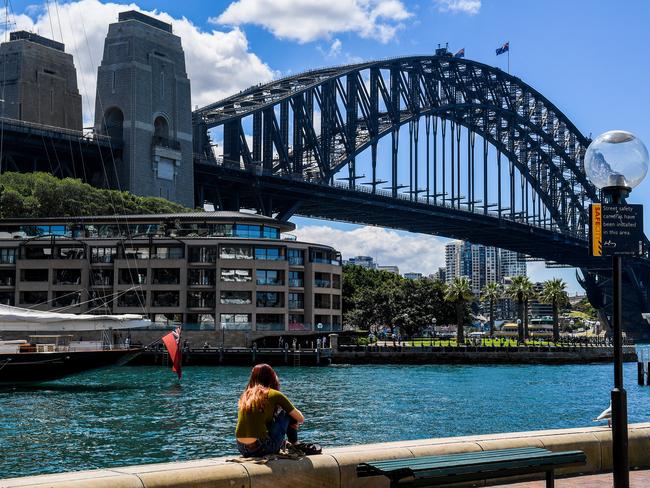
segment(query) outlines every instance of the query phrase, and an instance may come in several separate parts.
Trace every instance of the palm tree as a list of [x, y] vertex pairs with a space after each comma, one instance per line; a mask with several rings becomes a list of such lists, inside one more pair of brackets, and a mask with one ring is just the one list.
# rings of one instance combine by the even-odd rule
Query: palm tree
[[533, 284], [527, 276], [514, 276], [506, 292], [509, 297], [517, 300], [518, 306], [518, 315], [520, 320], [519, 327], [519, 342], [522, 343], [528, 338], [528, 306], [529, 300], [535, 296], [535, 293]]
[[453, 282], [448, 285], [445, 294], [445, 300], [454, 304], [456, 309], [457, 321], [457, 343], [459, 345], [464, 343], [464, 316], [465, 304], [473, 299], [473, 296], [470, 283], [467, 277], [462, 276], [460, 277], [456, 277]]
[[561, 278], [553, 278], [543, 283], [543, 289], [541, 295], [542, 301], [553, 305], [553, 338], [554, 342], [558, 342], [560, 338], [559, 335], [559, 322], [558, 317], [559, 308], [569, 303], [566, 291], [566, 283]]
[[483, 299], [489, 301], [490, 307], [490, 330], [489, 334], [491, 338], [494, 333], [494, 306], [497, 301], [501, 298], [502, 294], [501, 286], [498, 283], [494, 282], [486, 285], [483, 290]]

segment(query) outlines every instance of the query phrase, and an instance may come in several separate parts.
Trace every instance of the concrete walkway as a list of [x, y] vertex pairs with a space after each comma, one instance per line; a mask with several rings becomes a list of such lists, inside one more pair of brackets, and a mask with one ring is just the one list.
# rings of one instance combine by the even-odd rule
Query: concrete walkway
[[[606, 474], [592, 475], [561, 479], [556, 479], [555, 488], [612, 488], [613, 479], [611, 473]], [[644, 470], [640, 471], [634, 471], [630, 472], [630, 484], [631, 488], [646, 488], [650, 487], [650, 470]], [[545, 481], [541, 480], [540, 481], [528, 482], [505, 485], [498, 485], [498, 487], [509, 488], [545, 488]]]

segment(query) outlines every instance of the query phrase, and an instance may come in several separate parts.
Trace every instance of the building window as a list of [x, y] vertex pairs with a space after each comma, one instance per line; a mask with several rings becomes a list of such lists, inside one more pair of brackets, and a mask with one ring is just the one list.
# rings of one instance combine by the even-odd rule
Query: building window
[[118, 281], [119, 284], [133, 285], [138, 284], [146, 284], [147, 280], [147, 269], [137, 269], [133, 268], [129, 269], [124, 268], [119, 270], [118, 275], [119, 278]]
[[124, 252], [124, 257], [127, 259], [131, 259], [144, 260], [149, 259], [150, 255], [150, 250], [148, 246], [143, 246], [141, 247], [125, 247]]
[[304, 285], [304, 273], [301, 271], [289, 271], [289, 286], [292, 287], [303, 287]]
[[328, 273], [324, 273], [316, 272], [315, 275], [314, 282], [314, 286], [320, 288], [329, 288], [331, 283], [330, 280], [330, 274]]
[[117, 253], [117, 248], [113, 247], [91, 247], [91, 259], [92, 263], [112, 263], [114, 260]]
[[221, 248], [220, 257], [223, 259], [247, 259], [245, 260], [253, 259], [253, 255], [252, 248], [247, 246], [222, 246]]
[[14, 304], [14, 293], [12, 292], [0, 292], [0, 304], [4, 305], [13, 306]]
[[201, 291], [197, 292], [187, 292], [187, 306], [191, 308], [214, 308], [215, 304], [215, 292], [206, 292]]
[[92, 270], [91, 277], [91, 286], [108, 286], [113, 285], [113, 269], [102, 269], [100, 270]]
[[262, 331], [275, 330], [285, 330], [285, 316], [282, 314], [256, 314], [256, 330]]
[[235, 236], [245, 238], [262, 238], [262, 228], [260, 225], [256, 225], [236, 224], [234, 230]]
[[59, 291], [55, 292], [53, 300], [53, 307], [71, 307], [78, 306], [80, 302], [80, 292], [71, 293], [67, 291]]
[[156, 285], [163, 284], [161, 285], [180, 284], [180, 269], [176, 268], [154, 268], [152, 271], [152, 284]]
[[7, 248], [3, 249], [0, 249], [0, 264], [15, 264], [16, 260], [16, 249], [14, 248], [5, 249]]
[[330, 295], [322, 294], [318, 294], [318, 293], [314, 295], [314, 306], [315, 308], [324, 309], [330, 309], [331, 306]]
[[213, 247], [189, 247], [189, 255], [188, 262], [209, 263], [216, 263], [217, 259], [217, 246]]
[[157, 307], [179, 307], [179, 291], [154, 291], [152, 297], [152, 306]]
[[49, 282], [49, 273], [48, 269], [23, 269], [22, 272], [22, 281], [29, 282]]
[[57, 254], [60, 259], [85, 259], [85, 253], [83, 247], [61, 247], [57, 249]]
[[52, 259], [52, 247], [42, 247], [28, 246], [24, 248], [24, 253], [25, 259], [31, 260], [40, 259]]
[[280, 231], [278, 228], [265, 226], [263, 228], [263, 236], [264, 238], [273, 239], [279, 239], [280, 237]]
[[308, 330], [310, 329], [309, 325], [305, 323], [304, 314], [289, 314], [289, 330]]
[[14, 286], [15, 284], [15, 272], [12, 268], [11, 270], [0, 270], [0, 286]]
[[188, 285], [193, 286], [211, 286], [215, 285], [215, 270], [211, 269], [188, 269]]
[[166, 246], [156, 246], [154, 254], [152, 255], [152, 259], [184, 259], [184, 248], [179, 246], [168, 247]]
[[300, 266], [304, 265], [304, 251], [300, 249], [288, 249], [288, 256], [289, 264], [292, 265]]
[[27, 305], [33, 305], [48, 304], [48, 291], [26, 291], [20, 293], [20, 303]]
[[276, 292], [257, 292], [256, 297], [256, 307], [279, 308], [284, 307], [284, 293]]
[[221, 291], [220, 298], [220, 304], [243, 305], [252, 304], [252, 291]]
[[220, 277], [222, 282], [248, 282], [252, 281], [252, 269], [228, 269], [222, 268], [221, 270]]
[[277, 261], [285, 259], [284, 252], [284, 248], [270, 247], [255, 247], [255, 260], [266, 260]]
[[304, 293], [297, 293], [293, 292], [288, 294], [288, 305], [289, 309], [304, 309]]
[[118, 301], [118, 307], [136, 307], [141, 309], [144, 308], [146, 302], [144, 293], [140, 291], [131, 290], [119, 296]]
[[341, 287], [341, 275], [336, 274], [332, 274], [332, 288], [336, 289], [340, 289]]
[[220, 316], [220, 322], [221, 328], [231, 330], [250, 330], [252, 325], [252, 314], [232, 313], [221, 313]]
[[81, 269], [58, 269], [54, 272], [56, 273], [54, 281], [54, 284], [63, 285], [79, 285], [81, 281]]
[[283, 272], [279, 270], [269, 270], [258, 269], [256, 272], [256, 285], [267, 285], [278, 286], [284, 284]]
[[341, 309], [341, 299], [340, 295], [332, 295], [332, 309], [339, 310]]

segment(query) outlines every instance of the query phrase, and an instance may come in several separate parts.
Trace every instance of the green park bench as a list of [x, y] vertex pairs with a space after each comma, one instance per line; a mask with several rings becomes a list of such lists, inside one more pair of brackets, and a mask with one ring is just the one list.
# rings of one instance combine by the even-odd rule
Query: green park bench
[[366, 477], [383, 475], [390, 479], [392, 488], [436, 486], [460, 482], [474, 481], [537, 473], [546, 473], [546, 488], [554, 488], [554, 470], [563, 467], [586, 464], [586, 455], [581, 451], [554, 452], [541, 448], [516, 448], [413, 458], [408, 458], [362, 463], [357, 466], [357, 476]]

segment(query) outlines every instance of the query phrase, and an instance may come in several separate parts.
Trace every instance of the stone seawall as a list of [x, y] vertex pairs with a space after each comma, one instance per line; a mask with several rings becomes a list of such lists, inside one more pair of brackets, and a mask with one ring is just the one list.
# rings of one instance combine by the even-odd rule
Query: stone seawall
[[[332, 363], [337, 364], [491, 364], [573, 364], [613, 361], [613, 348], [609, 347], [515, 347], [505, 348], [473, 347], [469, 346], [465, 348], [447, 347], [391, 347], [359, 346], [357, 347], [342, 347], [332, 353]], [[637, 362], [637, 356], [634, 346], [624, 346], [623, 358], [624, 362]]]
[[[193, 461], [123, 467], [0, 480], [0, 488], [233, 488], [295, 488], [302, 487], [362, 488], [389, 487], [385, 477], [356, 478], [357, 463], [380, 460], [520, 447], [541, 447], [556, 451], [580, 449], [586, 453], [587, 465], [558, 470], [557, 475], [593, 474], [612, 470], [611, 429], [604, 427], [581, 428], [416, 440], [325, 449], [322, 455], [306, 457], [300, 460], [279, 459], [260, 464], [230, 457], [206, 459]], [[632, 468], [650, 469], [650, 423], [629, 425], [630, 464]], [[505, 481], [539, 478], [528, 476], [506, 479]]]

